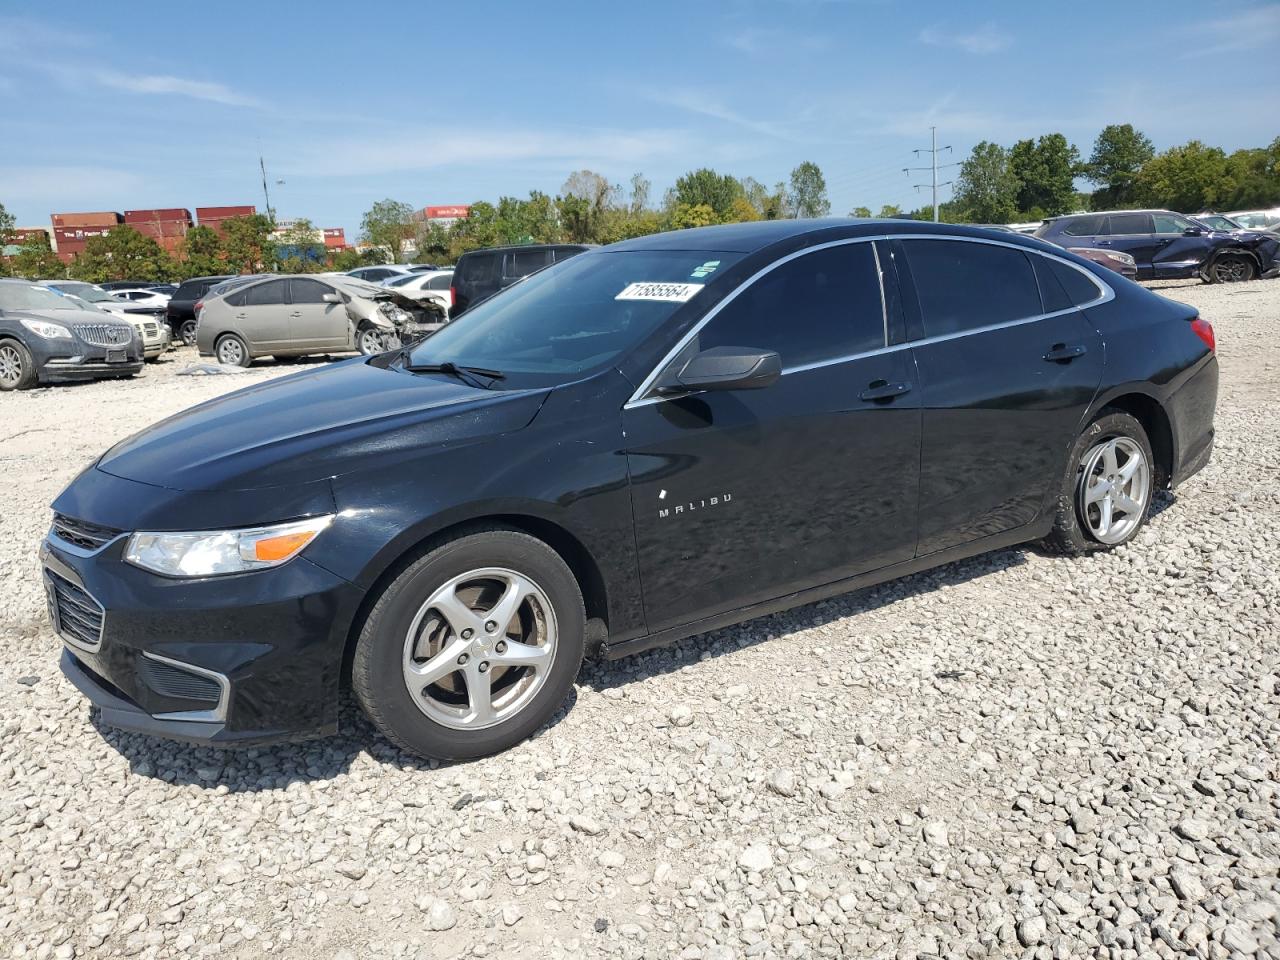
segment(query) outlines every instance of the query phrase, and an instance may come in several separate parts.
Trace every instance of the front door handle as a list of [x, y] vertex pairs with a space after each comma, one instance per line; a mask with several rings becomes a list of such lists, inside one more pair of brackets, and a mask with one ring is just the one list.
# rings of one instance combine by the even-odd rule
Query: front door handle
[[867, 388], [859, 394], [859, 398], [865, 401], [874, 401], [891, 400], [910, 391], [912, 387], [911, 383], [901, 382], [890, 383], [884, 380], [876, 380], [869, 384]]
[[1107, 240], [1098, 239], [1094, 241], [1098, 247], [1109, 247], [1113, 245], [1113, 241]]
[[290, 315], [291, 318], [298, 318], [302, 315], [301, 314], [300, 312], [292, 312]]
[[1054, 345], [1043, 357], [1044, 361], [1066, 363], [1087, 353], [1087, 348], [1083, 345], [1068, 345], [1060, 343]]

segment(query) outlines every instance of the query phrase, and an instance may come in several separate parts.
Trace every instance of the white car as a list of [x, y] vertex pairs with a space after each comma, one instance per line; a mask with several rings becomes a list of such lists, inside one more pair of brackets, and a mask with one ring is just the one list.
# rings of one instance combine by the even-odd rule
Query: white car
[[134, 306], [143, 307], [152, 307], [160, 309], [166, 308], [171, 298], [169, 295], [146, 289], [121, 289], [110, 292], [112, 297]]
[[1280, 229], [1280, 208], [1270, 208], [1272, 209], [1245, 211], [1228, 211], [1224, 215], [1247, 229], [1257, 231], [1275, 231]]
[[152, 360], [162, 354], [170, 345], [171, 336], [168, 323], [164, 321], [164, 306], [137, 305], [117, 298], [99, 286], [82, 281], [66, 280], [40, 280], [39, 284], [65, 296], [72, 297], [88, 304], [91, 309], [97, 309], [129, 322], [137, 329], [143, 342], [145, 360]]
[[453, 305], [453, 295], [452, 291], [453, 269], [414, 273], [385, 280], [381, 285], [392, 288], [418, 302], [433, 301], [443, 308], [447, 319]]
[[412, 273], [408, 266], [399, 264], [384, 264], [357, 268], [347, 272], [346, 276], [367, 282], [376, 284], [401, 275], [407, 275]]

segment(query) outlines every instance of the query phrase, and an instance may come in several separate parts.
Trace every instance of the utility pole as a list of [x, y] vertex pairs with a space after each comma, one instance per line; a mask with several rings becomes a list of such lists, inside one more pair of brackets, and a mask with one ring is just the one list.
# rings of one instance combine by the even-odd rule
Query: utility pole
[[264, 159], [261, 153], [259, 157], [263, 191], [267, 217], [274, 227], [275, 220], [274, 213], [271, 207], [269, 197], [267, 176], [266, 172]]
[[[932, 189], [933, 222], [939, 222], [939, 214], [938, 191], [939, 187], [951, 185], [954, 181], [947, 181], [941, 185], [938, 181], [938, 156], [940, 152], [953, 149], [949, 145], [941, 148], [937, 147], [936, 126], [931, 126], [931, 148], [926, 150], [920, 149], [912, 150], [918, 158], [921, 153], [928, 152], [932, 158], [929, 167], [913, 167], [903, 168], [904, 173], [923, 171], [931, 171], [932, 177], [931, 185]], [[960, 166], [959, 161], [941, 165], [945, 167]], [[916, 191], [930, 184], [914, 184]]]

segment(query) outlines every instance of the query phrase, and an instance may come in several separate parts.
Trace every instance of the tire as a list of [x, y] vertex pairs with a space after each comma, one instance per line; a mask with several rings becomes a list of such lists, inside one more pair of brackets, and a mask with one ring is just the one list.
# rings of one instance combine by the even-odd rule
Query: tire
[[16, 339], [0, 339], [0, 392], [29, 389], [37, 385], [38, 373], [33, 358], [24, 344]]
[[363, 326], [356, 333], [356, 345], [358, 350], [362, 355], [371, 356], [386, 352], [382, 340], [382, 334], [377, 328], [370, 326]]
[[1254, 279], [1256, 273], [1255, 264], [1249, 257], [1235, 254], [1225, 254], [1216, 258], [1209, 267], [1208, 274], [1211, 283], [1246, 282]]
[[[507, 528], [473, 528], [441, 543], [406, 566], [376, 599], [359, 634], [352, 667], [352, 688], [363, 710], [382, 733], [403, 750], [421, 757], [449, 760], [472, 759], [500, 752], [526, 739], [550, 719], [569, 694], [584, 656], [585, 612], [580, 587], [564, 560], [541, 540]], [[513, 613], [506, 628], [485, 616], [497, 609], [500, 598]], [[510, 598], [522, 596], [517, 607]]]
[[197, 325], [196, 320], [192, 319], [181, 322], [178, 332], [178, 338], [185, 346], [196, 346], [196, 335]]
[[[1050, 552], [1078, 556], [1092, 551], [1113, 549], [1132, 540], [1140, 530], [1149, 514], [1155, 491], [1156, 466], [1149, 440], [1140, 422], [1130, 414], [1106, 407], [1080, 435], [1072, 446], [1056, 505], [1054, 528], [1043, 543]], [[1126, 481], [1123, 476], [1136, 456], [1139, 460]], [[1109, 475], [1119, 477], [1119, 487], [1109, 479]], [[1105, 451], [1109, 446], [1115, 459], [1109, 459]]]
[[215, 347], [215, 355], [219, 363], [247, 368], [253, 362], [247, 346], [241, 338], [234, 334], [225, 334], [217, 340]]

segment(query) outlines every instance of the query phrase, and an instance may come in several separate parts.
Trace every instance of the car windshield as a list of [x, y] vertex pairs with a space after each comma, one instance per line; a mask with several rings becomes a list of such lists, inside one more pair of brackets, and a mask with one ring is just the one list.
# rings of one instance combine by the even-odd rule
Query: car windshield
[[52, 288], [75, 296], [92, 303], [105, 302], [115, 302], [114, 298], [107, 292], [91, 284], [85, 283], [59, 283]]
[[695, 297], [716, 274], [742, 258], [740, 253], [705, 251], [637, 250], [585, 253], [538, 272], [477, 305], [412, 351], [411, 365], [446, 363], [499, 370], [505, 374], [530, 374], [537, 385], [550, 385], [577, 377], [612, 362], [619, 354], [643, 340], [687, 301]]
[[0, 283], [0, 309], [8, 311], [38, 311], [83, 309], [83, 305], [71, 296], [66, 296], [52, 289], [47, 289], [40, 286], [17, 283]]

